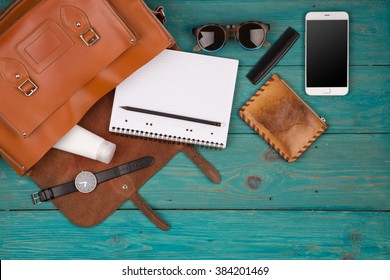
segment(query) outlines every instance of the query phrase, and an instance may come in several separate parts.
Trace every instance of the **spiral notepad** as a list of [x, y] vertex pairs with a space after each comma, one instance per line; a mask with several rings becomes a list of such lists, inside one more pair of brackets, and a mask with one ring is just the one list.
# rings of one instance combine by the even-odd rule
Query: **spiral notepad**
[[233, 98], [238, 67], [238, 60], [203, 55], [171, 50], [164, 51], [121, 83], [116, 89], [109, 129], [112, 132], [201, 145], [222, 148], [226, 147]]

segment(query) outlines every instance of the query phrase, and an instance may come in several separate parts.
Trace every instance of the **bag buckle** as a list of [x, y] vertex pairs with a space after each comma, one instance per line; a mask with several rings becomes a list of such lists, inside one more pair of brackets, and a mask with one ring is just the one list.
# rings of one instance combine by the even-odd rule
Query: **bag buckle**
[[155, 16], [159, 19], [162, 24], [165, 24], [166, 22], [166, 13], [165, 15], [164, 7], [162, 6], [158, 6], [154, 11]]
[[37, 205], [42, 203], [41, 196], [40, 198], [39, 192], [36, 192], [31, 195], [33, 202], [34, 205]]
[[84, 33], [80, 35], [80, 37], [84, 43], [88, 46], [92, 46], [93, 45], [98, 41], [99, 41], [100, 37], [92, 28], [87, 29]]
[[38, 90], [38, 86], [30, 79], [28, 77], [25, 81], [18, 86], [18, 89], [28, 97], [30, 96]]

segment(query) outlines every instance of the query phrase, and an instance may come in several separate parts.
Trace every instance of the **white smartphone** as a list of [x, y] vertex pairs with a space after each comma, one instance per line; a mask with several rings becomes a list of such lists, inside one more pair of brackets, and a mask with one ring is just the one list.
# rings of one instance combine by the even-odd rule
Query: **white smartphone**
[[306, 14], [305, 21], [305, 90], [308, 95], [347, 95], [349, 88], [349, 15], [345, 12], [310, 12]]

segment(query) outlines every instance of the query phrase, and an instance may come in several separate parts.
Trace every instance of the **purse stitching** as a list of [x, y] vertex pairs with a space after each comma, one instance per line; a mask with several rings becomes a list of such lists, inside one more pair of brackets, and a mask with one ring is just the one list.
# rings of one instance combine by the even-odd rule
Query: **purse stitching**
[[295, 159], [296, 159], [312, 145], [319, 137], [327, 128], [326, 126], [322, 126], [322, 129], [316, 132], [316, 134], [311, 137], [308, 141], [302, 148], [302, 149], [297, 152], [293, 157]]
[[317, 131], [299, 151], [292, 155], [291, 159], [277, 146], [269, 138], [264, 131], [260, 130], [260, 128], [250, 121], [245, 115], [246, 107], [250, 106], [261, 93], [265, 91], [265, 87], [269, 86], [269, 84], [275, 80], [272, 76], [280, 77], [276, 74], [274, 74], [264, 83], [256, 93], [252, 95], [250, 99], [246, 102], [240, 110], [240, 117], [256, 132], [274, 149], [288, 162], [291, 162], [297, 159], [302, 153], [306, 151], [311, 144], [329, 127], [323, 125], [321, 130]]

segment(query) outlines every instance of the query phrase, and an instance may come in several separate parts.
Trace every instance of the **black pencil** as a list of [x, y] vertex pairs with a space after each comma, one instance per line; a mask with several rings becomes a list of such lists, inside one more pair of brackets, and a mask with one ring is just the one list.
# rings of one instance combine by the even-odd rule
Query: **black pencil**
[[161, 112], [133, 107], [127, 106], [121, 106], [120, 108], [124, 109], [124, 110], [142, 113], [160, 116], [163, 117], [178, 119], [186, 121], [195, 122], [210, 125], [221, 127], [221, 123], [219, 122], [212, 121], [201, 119], [185, 116], [178, 115], [162, 112]]

